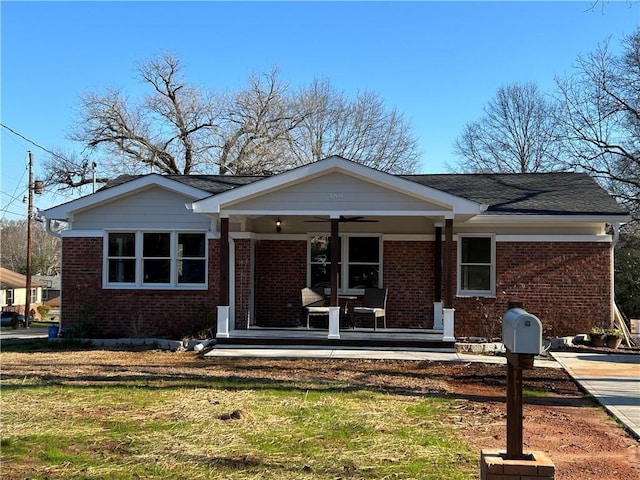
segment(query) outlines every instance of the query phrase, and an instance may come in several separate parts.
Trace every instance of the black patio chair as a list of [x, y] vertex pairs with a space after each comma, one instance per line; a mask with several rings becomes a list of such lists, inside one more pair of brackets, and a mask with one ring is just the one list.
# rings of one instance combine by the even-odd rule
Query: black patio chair
[[382, 318], [384, 327], [386, 330], [386, 305], [388, 293], [388, 288], [366, 288], [364, 298], [364, 306], [357, 306], [352, 309], [353, 323], [355, 328], [358, 317], [373, 317], [374, 330], [377, 329], [378, 318]]

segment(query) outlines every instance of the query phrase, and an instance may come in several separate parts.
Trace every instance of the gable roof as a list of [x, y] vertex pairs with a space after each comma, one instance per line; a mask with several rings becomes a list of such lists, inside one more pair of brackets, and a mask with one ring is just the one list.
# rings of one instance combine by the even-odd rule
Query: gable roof
[[259, 198], [270, 193], [293, 185], [302, 184], [313, 179], [337, 173], [343, 176], [358, 179], [372, 185], [426, 202], [438, 204], [458, 214], [476, 215], [482, 212], [487, 206], [474, 201], [463, 198], [456, 194], [436, 189], [430, 186], [411, 181], [402, 177], [373, 169], [367, 166], [337, 156], [333, 156], [328, 158], [286, 171], [280, 174], [262, 178], [260, 181], [245, 185], [237, 189], [228, 190], [198, 201], [194, 202], [193, 209], [195, 213], [219, 213], [221, 208], [226, 208], [234, 203], [252, 198]]
[[123, 175], [110, 182], [95, 193], [44, 211], [47, 218], [64, 218], [63, 214], [77, 210], [136, 189], [152, 185], [158, 185], [188, 193], [196, 200], [204, 201], [206, 197], [217, 196], [216, 201], [240, 198], [248, 192], [265, 191], [287, 181], [303, 181], [307, 176], [341, 166], [374, 183], [390, 185], [395, 188], [411, 190], [409, 183], [427, 187], [430, 194], [451, 200], [456, 197], [487, 208], [479, 215], [486, 216], [514, 215], [561, 216], [586, 216], [613, 217], [623, 222], [629, 219], [628, 213], [599, 185], [587, 173], [467, 174], [436, 174], [390, 175], [338, 157], [330, 158], [275, 175]]

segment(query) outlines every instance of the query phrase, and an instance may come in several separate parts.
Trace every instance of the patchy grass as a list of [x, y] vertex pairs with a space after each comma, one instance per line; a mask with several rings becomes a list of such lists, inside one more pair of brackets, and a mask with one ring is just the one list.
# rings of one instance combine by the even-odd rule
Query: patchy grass
[[23, 478], [118, 479], [122, 478], [203, 479], [215, 478], [236, 479], [252, 478], [269, 479], [469, 479], [477, 476], [477, 454], [467, 446], [447, 420], [456, 403], [443, 397], [408, 395], [326, 384], [280, 385], [253, 379], [225, 378], [201, 380], [138, 378], [121, 378], [113, 385], [64, 384], [37, 377], [4, 379], [0, 399], [2, 422], [0, 429], [3, 478]]

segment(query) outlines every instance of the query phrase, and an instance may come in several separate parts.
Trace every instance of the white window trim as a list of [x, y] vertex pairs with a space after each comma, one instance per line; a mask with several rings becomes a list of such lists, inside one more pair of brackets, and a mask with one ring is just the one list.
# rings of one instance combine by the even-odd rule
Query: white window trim
[[[124, 229], [110, 229], [103, 232], [103, 273], [102, 278], [103, 289], [155, 290], [208, 290], [208, 232], [201, 230], [146, 229], [142, 230]], [[143, 237], [144, 233], [169, 233], [171, 237], [170, 263], [170, 283], [143, 283]], [[188, 283], [178, 283], [177, 263], [178, 257], [178, 234], [193, 233], [203, 234], [205, 241], [205, 254], [204, 258], [205, 268], [205, 282], [200, 284]], [[109, 236], [113, 233], [135, 233], [135, 283], [126, 283], [108, 282], [109, 260], [108, 250], [109, 244]]]
[[6, 305], [9, 306], [13, 306], [15, 301], [15, 294], [14, 289], [7, 289], [6, 292], [5, 297]]
[[[457, 296], [466, 297], [494, 297], [496, 290], [496, 238], [494, 234], [472, 233], [474, 234], [457, 234], [457, 274]], [[490, 284], [490, 290], [462, 290], [462, 277], [461, 273], [462, 261], [462, 239], [471, 237], [480, 238], [491, 238], [491, 245]]]
[[[384, 286], [383, 277], [383, 268], [384, 264], [383, 251], [383, 234], [375, 233], [338, 233], [341, 240], [341, 253], [344, 258], [348, 258], [349, 238], [354, 237], [377, 237], [379, 242], [379, 258], [378, 262], [379, 268], [379, 287]], [[311, 285], [311, 237], [320, 236], [330, 237], [331, 235], [324, 232], [318, 233], [311, 233], [307, 235], [307, 277], [306, 284]], [[359, 289], [339, 287], [338, 294], [363, 295], [365, 291], [364, 289]], [[344, 279], [348, 278], [348, 272], [349, 262], [344, 262], [341, 257], [340, 262], [340, 279]], [[365, 264], [360, 262], [353, 262], [354, 265]], [[326, 293], [330, 293], [330, 289], [325, 289]], [[327, 259], [327, 264], [330, 265], [330, 259]]]

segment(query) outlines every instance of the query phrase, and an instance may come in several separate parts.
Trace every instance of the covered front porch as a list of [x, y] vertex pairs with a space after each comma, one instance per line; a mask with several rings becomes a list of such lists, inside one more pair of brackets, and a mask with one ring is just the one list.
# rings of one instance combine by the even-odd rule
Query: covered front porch
[[[220, 294], [217, 309], [217, 339], [219, 343], [236, 342], [323, 345], [415, 345], [425, 348], [437, 342], [440, 347], [455, 341], [453, 297], [456, 265], [453, 231], [455, 222], [463, 222], [482, 212], [482, 205], [336, 157], [328, 159], [192, 203], [193, 211], [210, 216], [219, 247], [218, 279]], [[366, 288], [387, 288], [389, 293], [386, 317], [387, 328], [376, 330], [365, 325], [355, 329], [345, 327], [342, 298], [350, 298], [361, 307]], [[327, 296], [328, 318], [326, 328], [304, 328], [299, 320], [300, 292], [303, 287], [321, 287]]]

